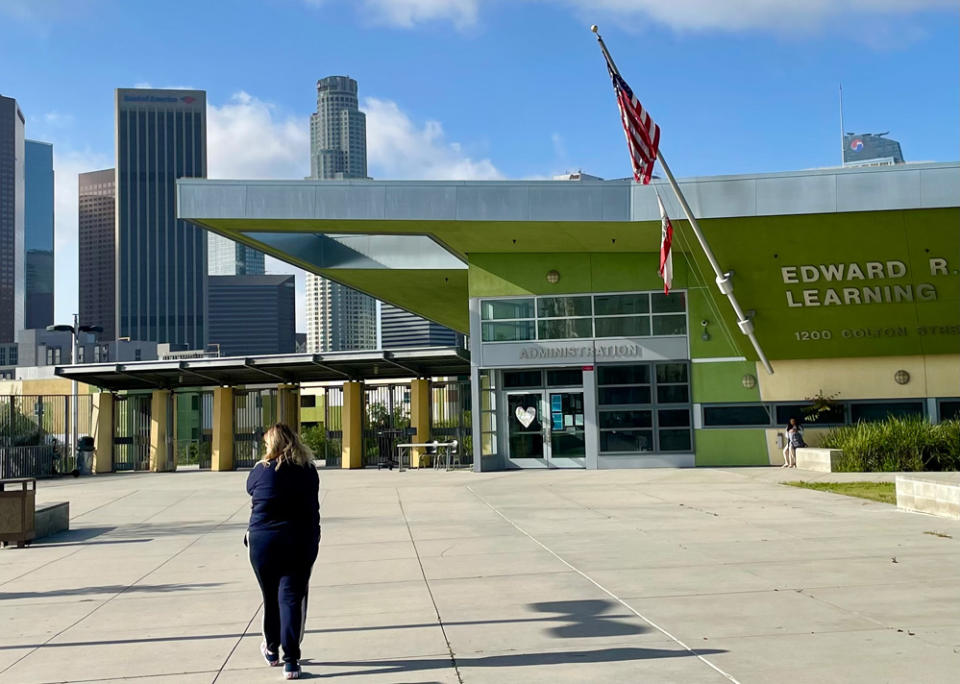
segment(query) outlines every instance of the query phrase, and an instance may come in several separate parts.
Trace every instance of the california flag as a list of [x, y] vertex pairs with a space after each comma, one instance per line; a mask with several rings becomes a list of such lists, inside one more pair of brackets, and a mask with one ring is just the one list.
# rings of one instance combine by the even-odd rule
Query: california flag
[[658, 194], [657, 198], [661, 216], [662, 226], [660, 252], [660, 260], [658, 274], [663, 278], [664, 284], [664, 292], [668, 295], [672, 282], [673, 273], [672, 258], [672, 246], [673, 230], [671, 222], [667, 215], [661, 199]]

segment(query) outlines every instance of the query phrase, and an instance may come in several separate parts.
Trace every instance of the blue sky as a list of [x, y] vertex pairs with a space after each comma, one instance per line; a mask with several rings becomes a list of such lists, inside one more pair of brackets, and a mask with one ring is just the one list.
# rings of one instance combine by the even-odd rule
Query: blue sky
[[76, 172], [113, 166], [113, 88], [139, 85], [196, 87], [208, 91], [210, 177], [292, 178], [308, 174], [307, 119], [314, 107], [316, 78], [345, 73], [359, 80], [362, 106], [368, 113], [369, 173], [376, 178], [539, 178], [576, 168], [608, 178], [628, 176], [630, 169], [616, 106], [600, 53], [586, 25], [597, 23], [627, 80], [663, 129], [662, 148], [677, 176], [777, 171], [837, 165], [840, 153], [837, 83], [844, 83], [846, 129], [861, 132], [891, 131], [909, 161], [958, 159], [959, 135], [958, 11], [953, 0], [497, 0], [268, 0], [131, 2], [124, 0], [0, 0], [0, 93], [17, 98], [27, 118], [27, 137], [54, 142], [57, 174], [57, 319], [64, 320], [76, 309]]

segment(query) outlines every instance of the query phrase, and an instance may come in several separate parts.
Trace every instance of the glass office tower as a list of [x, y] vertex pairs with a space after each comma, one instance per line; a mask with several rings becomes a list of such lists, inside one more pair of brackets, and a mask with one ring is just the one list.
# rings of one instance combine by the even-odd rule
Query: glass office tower
[[0, 96], [0, 343], [11, 343], [16, 341], [17, 332], [23, 328], [25, 320], [25, 249], [24, 209], [25, 197], [25, 142], [24, 131], [25, 119], [14, 98]]
[[116, 337], [185, 345], [196, 350], [206, 346], [207, 232], [176, 217], [176, 178], [206, 176], [206, 121], [205, 92], [192, 90], [116, 89]]
[[32, 140], [25, 140], [25, 303], [25, 329], [43, 328], [54, 323], [54, 187], [53, 148], [51, 144]]

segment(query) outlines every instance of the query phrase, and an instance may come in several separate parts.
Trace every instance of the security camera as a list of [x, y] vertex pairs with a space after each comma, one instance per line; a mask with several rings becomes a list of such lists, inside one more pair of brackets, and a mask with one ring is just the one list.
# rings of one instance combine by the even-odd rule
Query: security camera
[[704, 319], [700, 321], [701, 326], [706, 327], [709, 323], [709, 321], [705, 319]]

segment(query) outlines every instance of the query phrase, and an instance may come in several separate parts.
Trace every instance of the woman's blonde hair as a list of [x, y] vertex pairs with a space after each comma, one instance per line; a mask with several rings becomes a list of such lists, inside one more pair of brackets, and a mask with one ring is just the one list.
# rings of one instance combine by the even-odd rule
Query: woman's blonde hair
[[264, 436], [266, 451], [260, 462], [266, 464], [274, 463], [277, 469], [284, 463], [289, 462], [300, 466], [304, 466], [313, 462], [313, 452], [301, 440], [297, 433], [285, 424], [277, 423], [267, 430]]

